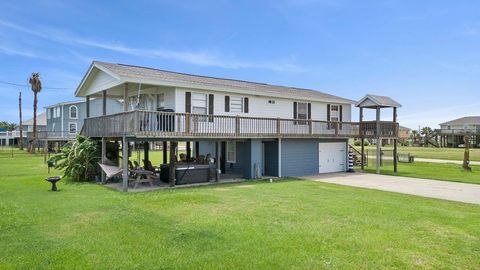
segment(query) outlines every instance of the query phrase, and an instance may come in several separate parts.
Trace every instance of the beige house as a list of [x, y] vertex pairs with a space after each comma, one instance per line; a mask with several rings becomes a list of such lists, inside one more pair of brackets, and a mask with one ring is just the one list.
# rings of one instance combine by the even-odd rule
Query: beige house
[[464, 144], [464, 135], [470, 135], [470, 140], [472, 147], [480, 147], [480, 116], [469, 116], [460, 118], [446, 122], [440, 124], [439, 137], [440, 135], [440, 145], [444, 147], [458, 147]]

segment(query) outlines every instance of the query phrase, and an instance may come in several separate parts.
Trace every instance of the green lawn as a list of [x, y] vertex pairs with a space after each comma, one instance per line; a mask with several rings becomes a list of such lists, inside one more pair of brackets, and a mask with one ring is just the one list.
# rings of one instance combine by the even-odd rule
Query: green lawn
[[[480, 184], [480, 166], [472, 166], [472, 172], [468, 172], [464, 170], [461, 164], [443, 164], [419, 162], [416, 162], [411, 164], [399, 163], [396, 175], [393, 171], [393, 165], [381, 167], [381, 174], [404, 176], [409, 177], [430, 179], [459, 182]], [[366, 167], [365, 171], [372, 173], [376, 172], [374, 159], [370, 167]]]
[[0, 269], [94, 269], [170, 268], [205, 269], [360, 269], [396, 268], [407, 269], [480, 269], [480, 206], [417, 197], [385, 192], [290, 179], [269, 183], [265, 181], [138, 193], [125, 194], [94, 184], [76, 184], [61, 180], [58, 193], [49, 192], [49, 184], [42, 180], [47, 175], [42, 156], [17, 155], [14, 159], [0, 153]]
[[[452, 160], [463, 160], [464, 154], [464, 149], [456, 148], [444, 148], [422, 147], [399, 147], [399, 153], [409, 153], [419, 158], [439, 159]], [[470, 161], [480, 161], [480, 149], [470, 149]], [[369, 146], [365, 148], [369, 150], [373, 154], [376, 146]], [[381, 149], [389, 150], [393, 150], [393, 147], [390, 146], [386, 146]], [[355, 147], [360, 151], [360, 146]]]

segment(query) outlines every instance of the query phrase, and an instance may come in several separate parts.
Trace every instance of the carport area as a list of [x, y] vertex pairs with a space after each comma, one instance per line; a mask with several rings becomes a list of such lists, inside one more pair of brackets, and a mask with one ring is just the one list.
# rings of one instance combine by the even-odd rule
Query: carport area
[[426, 197], [453, 201], [476, 204], [480, 204], [480, 185], [425, 179], [421, 179], [404, 177], [359, 173], [336, 173], [338, 174], [316, 175], [307, 177], [303, 177], [304, 179], [328, 183], [379, 190], [407, 194]]

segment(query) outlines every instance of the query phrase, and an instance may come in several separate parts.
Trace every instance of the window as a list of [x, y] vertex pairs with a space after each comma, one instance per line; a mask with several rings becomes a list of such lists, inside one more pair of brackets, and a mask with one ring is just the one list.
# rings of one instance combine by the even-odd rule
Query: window
[[77, 113], [78, 109], [77, 106], [73, 105], [69, 107], [69, 113], [70, 119], [77, 119], [78, 117], [78, 111]]
[[236, 163], [236, 142], [227, 142], [227, 162], [230, 163]]
[[244, 106], [243, 97], [239, 97], [231, 96], [230, 99], [230, 112], [240, 112], [240, 113], [244, 112]]
[[268, 104], [275, 104], [275, 100], [268, 100]]
[[47, 109], [47, 119], [50, 119], [51, 117], [51, 110], [49, 109]]
[[70, 124], [69, 122], [69, 133], [72, 134], [76, 134], [77, 132], [77, 123], [75, 123], [71, 122]]
[[297, 103], [297, 119], [299, 119], [306, 120], [308, 115], [308, 104], [306, 103], [299, 103], [301, 102]]
[[340, 120], [339, 105], [334, 105], [332, 104], [330, 108], [330, 121], [335, 122], [341, 121]]
[[207, 96], [206, 94], [196, 93], [192, 93], [191, 99], [192, 105], [192, 113], [195, 114], [199, 114], [206, 115], [207, 113], [208, 106], [207, 105]]
[[56, 116], [54, 117], [60, 117], [61, 115], [61, 109], [60, 111], [61, 108], [60, 107], [56, 107], [55, 110], [55, 114]]
[[161, 93], [157, 95], [157, 110], [163, 110], [165, 106], [164, 93]]
[[449, 124], [447, 127], [448, 130], [451, 130], [451, 126]]

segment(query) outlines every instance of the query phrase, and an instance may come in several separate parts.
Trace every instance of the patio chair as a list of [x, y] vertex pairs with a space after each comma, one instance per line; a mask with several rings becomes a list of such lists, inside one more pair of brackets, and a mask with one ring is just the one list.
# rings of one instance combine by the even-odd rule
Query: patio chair
[[150, 171], [155, 175], [160, 173], [160, 169], [159, 168], [152, 165], [151, 161], [147, 160], [143, 160], [144, 165], [144, 169]]

